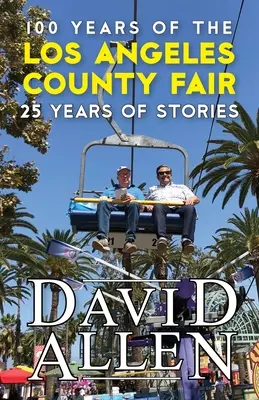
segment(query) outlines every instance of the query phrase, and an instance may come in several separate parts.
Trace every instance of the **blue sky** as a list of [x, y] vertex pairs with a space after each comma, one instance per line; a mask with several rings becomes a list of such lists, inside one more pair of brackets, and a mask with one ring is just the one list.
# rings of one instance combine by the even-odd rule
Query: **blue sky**
[[[69, 228], [69, 220], [66, 215], [70, 198], [78, 188], [81, 150], [88, 142], [108, 136], [113, 133], [105, 119], [65, 119], [61, 117], [53, 121], [49, 139], [50, 149], [47, 155], [42, 156], [21, 141], [2, 135], [2, 142], [10, 146], [10, 157], [14, 157], [18, 163], [34, 160], [40, 171], [40, 178], [31, 193], [20, 195], [24, 205], [35, 217], [35, 224], [39, 231]], [[136, 84], [136, 103], [147, 103], [149, 112], [142, 118], [135, 121], [135, 133], [166, 140], [184, 147], [189, 154], [190, 170], [200, 162], [205, 149], [212, 119], [156, 118], [155, 105], [172, 103], [187, 104], [215, 104], [217, 95], [197, 96], [188, 96], [181, 92], [177, 97], [170, 94], [169, 76], [172, 71], [186, 72], [190, 76], [197, 71], [204, 80], [208, 72], [222, 72], [225, 67], [219, 63], [214, 66], [171, 66], [160, 63], [149, 67], [141, 63], [137, 66], [137, 72], [157, 72], [156, 81], [149, 96], [142, 95], [142, 86]], [[70, 71], [80, 72], [94, 72], [102, 76], [106, 69], [106, 65], [94, 65], [94, 60], [104, 40], [128, 40], [132, 36], [98, 35], [98, 31], [106, 20], [113, 29], [114, 21], [121, 20], [127, 23], [133, 19], [133, 1], [126, 0], [122, 2], [117, 0], [91, 2], [91, 6], [85, 1], [72, 2], [65, 0], [61, 3], [48, 0], [28, 1], [28, 6], [36, 4], [51, 11], [52, 19], [58, 23], [59, 29], [57, 35], [50, 35], [49, 39], [63, 45], [74, 40], [80, 44], [83, 58], [79, 65], [69, 66], [62, 62], [51, 67], [52, 70], [66, 74]], [[192, 20], [216, 21], [230, 20], [234, 29], [240, 3], [229, 0], [221, 0], [209, 3], [205, 0], [173, 2], [166, 0], [162, 0], [151, 7], [144, 1], [138, 1], [138, 17], [140, 33], [137, 38], [140, 44], [150, 41], [158, 42], [161, 46], [167, 41], [189, 41], [193, 52], [197, 52], [200, 41], [231, 41], [231, 35], [207, 35], [204, 28], [202, 35], [196, 35], [192, 24]], [[235, 74], [237, 82], [235, 96], [221, 96], [220, 103], [229, 104], [238, 100], [255, 120], [258, 105], [257, 96], [259, 91], [258, 68], [258, 52], [254, 39], [259, 33], [258, 19], [259, 5], [256, 0], [251, 0], [245, 3], [234, 45], [235, 61], [227, 70]], [[116, 179], [116, 168], [120, 165], [130, 164], [130, 150], [98, 147], [90, 150], [87, 162], [85, 187], [89, 189], [102, 189], [110, 185], [110, 178]], [[222, 196], [212, 204], [210, 195], [197, 206], [199, 218], [196, 230], [196, 244], [203, 248], [212, 243], [212, 236], [218, 228], [225, 226], [228, 218], [234, 213], [240, 213], [236, 195], [222, 211], [221, 207]], [[134, 179], [136, 185], [146, 181], [147, 187], [156, 184], [155, 167], [165, 162], [172, 166], [175, 183], [183, 183], [183, 164], [181, 156], [174, 152], [154, 150], [139, 150], [135, 152]], [[89, 104], [96, 103], [97, 98], [89, 93], [82, 96], [73, 96], [67, 89], [64, 94], [58, 96], [42, 95], [38, 100], [43, 103], [46, 118], [52, 116], [49, 104], [71, 103], [78, 107], [81, 103], [87, 108]], [[125, 133], [131, 133], [131, 120], [119, 116], [119, 110], [122, 105], [131, 102], [131, 96], [120, 95], [119, 86], [115, 84], [115, 92], [113, 96], [106, 95], [104, 100], [116, 110], [115, 118]], [[155, 35], [152, 31], [152, 23], [159, 20], [167, 23], [171, 20], [179, 20], [180, 28], [176, 34]], [[81, 27], [80, 35], [74, 35], [70, 20], [96, 20], [96, 35], [87, 36]], [[222, 128], [216, 123], [212, 135], [214, 139], [223, 137]], [[249, 195], [245, 205], [251, 208], [256, 206], [256, 199]], [[129, 62], [122, 67], [118, 67], [118, 71], [131, 71], [132, 67]], [[28, 312], [24, 311], [24, 318], [29, 320]], [[201, 197], [201, 188], [197, 193]]]

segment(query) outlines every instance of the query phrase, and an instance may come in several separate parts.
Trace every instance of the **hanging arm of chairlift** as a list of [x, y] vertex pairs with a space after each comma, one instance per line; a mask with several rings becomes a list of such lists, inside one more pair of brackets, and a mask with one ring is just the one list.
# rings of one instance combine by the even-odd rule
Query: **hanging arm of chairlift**
[[[86, 158], [87, 153], [92, 147], [97, 146], [101, 146], [122, 147], [154, 149], [175, 150], [179, 152], [183, 155], [184, 159], [184, 184], [188, 187], [189, 177], [189, 162], [188, 155], [186, 151], [182, 146], [176, 145], [172, 143], [151, 137], [140, 135], [128, 135], [128, 142], [123, 142], [119, 139], [118, 135], [113, 135], [91, 142], [84, 146], [81, 157], [80, 173], [79, 186], [76, 197], [83, 197], [85, 180]], [[92, 192], [87, 191], [88, 194]]]
[[[118, 125], [114, 119], [112, 115], [110, 118], [104, 118], [106, 119], [122, 142], [128, 142], [129, 140], [126, 134], [122, 132], [121, 128]], [[104, 103], [103, 98], [103, 89], [100, 85], [98, 91], [98, 104], [100, 108], [100, 111], [103, 112]], [[105, 81], [108, 73], [112, 73], [115, 68], [117, 64], [117, 51], [113, 57], [115, 62], [116, 63], [109, 65], [108, 69], [107, 69], [103, 79]], [[119, 43], [127, 48], [130, 48], [130, 45], [131, 41], [122, 41], [124, 42], [119, 42]], [[115, 42], [111, 41], [110, 43], [110, 47], [117, 47], [118, 42]]]
[[[102, 191], [90, 190], [84, 190], [85, 180], [86, 156], [91, 147], [98, 146], [102, 146], [138, 148], [173, 150], [180, 152], [184, 158], [184, 184], [188, 186], [189, 177], [188, 168], [188, 155], [185, 149], [182, 147], [166, 141], [143, 135], [129, 135], [123, 134], [127, 140], [122, 140], [122, 132], [114, 120], [112, 119], [108, 121], [113, 128], [116, 134], [93, 141], [84, 146], [81, 157], [79, 188], [71, 202], [69, 208], [70, 223], [74, 232], [96, 232], [98, 228], [96, 209], [88, 209], [83, 205], [86, 203], [95, 202], [99, 203], [100, 199], [84, 198], [84, 194], [89, 193], [100, 196]], [[151, 236], [155, 234], [151, 213], [140, 213], [138, 225], [138, 236], [141, 236], [140, 240], [142, 244], [143, 236], [149, 234], [149, 242], [148, 246], [155, 246], [154, 240], [155, 236]], [[121, 232], [125, 233], [125, 213], [120, 211], [114, 211], [111, 213], [110, 226], [110, 231], [120, 235]], [[181, 235], [183, 230], [183, 222], [180, 216], [176, 214], [167, 214], [167, 224], [168, 235]], [[103, 104], [102, 98], [103, 90], [100, 89], [98, 95], [99, 106], [102, 110]], [[183, 205], [182, 201], [179, 201], [169, 205], [174, 206], [179, 206]], [[106, 73], [114, 70], [116, 63], [115, 59], [115, 64], [110, 67]], [[150, 200], [143, 200], [144, 204], [155, 204]], [[124, 42], [124, 45], [130, 46], [130, 42]], [[114, 236], [113, 240], [120, 240]], [[113, 45], [117, 46], [118, 42]]]

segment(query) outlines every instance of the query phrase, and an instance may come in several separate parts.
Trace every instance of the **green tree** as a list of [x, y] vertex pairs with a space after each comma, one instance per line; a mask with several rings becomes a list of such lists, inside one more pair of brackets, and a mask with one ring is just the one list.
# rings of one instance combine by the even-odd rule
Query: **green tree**
[[[45, 268], [42, 272], [42, 276], [49, 278], [61, 280], [68, 277], [78, 280], [82, 280], [90, 278], [91, 274], [95, 274], [96, 270], [91, 266], [92, 260], [84, 255], [80, 254], [75, 263], [70, 262], [69, 260], [65, 258], [48, 255], [46, 251], [48, 244], [51, 239], [55, 239], [76, 247], [81, 247], [83, 242], [85, 244], [85, 237], [81, 239], [76, 239], [74, 234], [69, 230], [60, 230], [56, 229], [53, 233], [47, 230], [42, 235], [42, 237], [37, 237], [38, 241], [34, 243], [34, 248], [33, 250], [38, 256]], [[50, 320], [54, 320], [58, 318], [58, 312], [60, 289], [57, 285], [51, 285], [52, 300], [50, 316]], [[36, 275], [38, 276], [38, 271], [36, 271]], [[32, 275], [33, 277], [33, 271], [31, 271]]]
[[0, 322], [0, 326], [1, 330], [0, 333], [0, 353], [2, 357], [2, 359], [5, 364], [5, 368], [7, 369], [7, 362], [9, 358], [13, 356], [15, 347], [15, 337], [16, 319], [16, 315], [6, 314], [1, 317]]
[[[31, 110], [34, 103], [37, 102], [37, 96], [28, 94], [22, 95], [21, 91], [23, 82], [26, 75], [31, 72], [40, 73], [44, 79], [47, 72], [46, 66], [41, 60], [39, 64], [24, 64], [24, 43], [29, 41], [31, 48], [31, 57], [40, 57], [40, 51], [42, 47], [46, 42], [47, 30], [45, 29], [42, 35], [37, 35], [33, 28], [31, 34], [28, 34], [26, 28], [27, 22], [31, 21], [31, 26], [34, 27], [36, 22], [40, 20], [46, 25], [50, 18], [50, 12], [39, 7], [30, 7], [25, 11], [26, 0], [0, 0], [0, 13], [1, 17], [0, 22], [0, 130], [5, 132], [15, 138], [22, 138], [25, 143], [34, 148], [43, 154], [47, 152], [48, 146], [47, 139], [50, 131], [51, 125], [50, 121], [45, 121], [42, 113], [39, 118], [33, 118], [30, 114], [29, 118], [23, 118], [21, 114], [25, 111], [21, 108], [21, 103], [27, 104]], [[18, 165], [15, 161], [8, 158], [8, 146], [4, 145], [0, 150], [0, 189], [17, 189], [26, 192], [30, 191], [33, 184], [37, 183], [39, 173], [33, 162], [27, 161], [22, 165]], [[19, 203], [17, 196], [9, 193], [5, 196], [2, 190], [1, 197], [1, 204], [0, 208], [3, 214], [6, 207], [10, 213], [10, 207], [13, 208]]]
[[27, 212], [25, 207], [19, 207], [13, 212], [8, 213], [6, 209], [6, 211], [0, 222], [0, 236], [6, 236], [10, 234], [13, 234], [17, 229], [18, 228], [29, 230], [34, 233], [38, 233], [36, 227], [29, 221], [35, 218], [34, 217], [33, 215]]
[[[36, 328], [25, 330], [27, 331], [21, 333], [20, 343], [23, 349], [21, 356], [21, 363], [26, 365], [30, 367], [34, 367], [34, 349], [35, 345], [46, 345], [49, 335], [49, 330], [44, 327], [34, 327]], [[62, 342], [63, 333], [62, 326], [57, 326], [55, 333], [58, 339]], [[44, 321], [48, 321], [48, 316], [44, 316]]]
[[217, 232], [219, 236], [216, 246], [220, 249], [218, 256], [222, 259], [232, 260], [247, 251], [249, 251], [251, 255], [249, 261], [254, 269], [258, 296], [259, 294], [259, 219], [258, 208], [250, 210], [245, 207], [244, 212], [239, 215], [235, 214], [227, 221], [230, 226], [225, 228], [220, 228]]
[[27, 212], [24, 207], [17, 207], [9, 216], [7, 212], [5, 215], [0, 218], [0, 265], [4, 266], [7, 268], [14, 268], [13, 262], [25, 264], [29, 264], [31, 263], [35, 264], [37, 260], [30, 254], [29, 250], [32, 239], [26, 235], [18, 232], [19, 228], [25, 229], [37, 234], [37, 229], [29, 220], [34, 218], [33, 215]]
[[201, 277], [205, 277], [214, 274], [213, 276], [226, 280], [233, 284], [233, 282], [230, 275], [236, 271], [236, 268], [242, 268], [244, 265], [244, 261], [243, 259], [236, 262], [235, 265], [230, 265], [225, 268], [222, 272], [217, 274], [217, 271], [221, 269], [223, 266], [228, 264], [236, 258], [238, 254], [234, 254], [232, 249], [233, 241], [232, 237], [230, 236], [225, 240], [223, 241], [218, 237], [213, 236], [214, 242], [213, 244], [206, 247], [209, 252], [207, 255], [207, 260], [205, 257], [205, 264], [203, 268], [201, 268]]
[[219, 194], [224, 193], [222, 207], [223, 208], [236, 191], [239, 190], [239, 206], [243, 207], [246, 198], [249, 191], [256, 196], [258, 206], [259, 204], [259, 109], [257, 113], [256, 122], [255, 124], [246, 111], [239, 103], [235, 102], [241, 119], [241, 124], [234, 121], [230, 122], [220, 121], [216, 121], [224, 128], [224, 132], [228, 134], [229, 139], [213, 140], [208, 141], [211, 145], [215, 143], [216, 147], [208, 152], [205, 160], [195, 167], [191, 173], [190, 177], [194, 178], [204, 172], [203, 177], [193, 186], [196, 188], [204, 184], [203, 196], [205, 197], [210, 191], [214, 190], [213, 201]]
[[28, 289], [29, 288], [23, 287], [21, 284], [20, 286], [13, 284], [15, 282], [16, 272], [15, 270], [8, 270], [5, 268], [0, 266], [0, 313], [3, 314], [4, 312], [4, 304], [7, 303], [10, 305], [18, 305], [18, 300], [26, 297], [28, 298], [30, 293]]
[[70, 318], [68, 322], [61, 327], [61, 331], [60, 335], [61, 337], [61, 341], [66, 351], [66, 357], [68, 362], [71, 362], [71, 352], [73, 344], [75, 343], [78, 337], [78, 331], [81, 330], [79, 331], [87, 330], [87, 326], [83, 328], [79, 326], [82, 322], [83, 321], [85, 316], [84, 314], [80, 312], [74, 317]]
[[[91, 275], [96, 273], [96, 269], [91, 266], [91, 259], [81, 254], [75, 263], [70, 262], [67, 258], [52, 256], [48, 255], [46, 251], [48, 244], [51, 239], [55, 239], [76, 247], [83, 247], [87, 241], [86, 237], [77, 240], [71, 230], [60, 230], [56, 229], [53, 233], [47, 230], [41, 237], [37, 237], [38, 241], [33, 242], [31, 246], [31, 250], [38, 258], [43, 267], [41, 273], [41, 277], [61, 280], [68, 277], [81, 281], [90, 277]], [[54, 284], [50, 284], [51, 296], [51, 308], [49, 318], [50, 322], [58, 319], [58, 312], [60, 296], [60, 287]], [[51, 397], [53, 381], [52, 377], [47, 377], [46, 394], [49, 399]], [[33, 270], [30, 271], [30, 277], [39, 277], [39, 269]]]
[[[37, 261], [29, 251], [31, 239], [27, 235], [18, 233], [18, 229], [28, 230], [33, 233], [37, 233], [37, 228], [29, 221], [34, 218], [32, 214], [28, 213], [24, 207], [20, 207], [13, 210], [10, 215], [6, 212], [0, 219], [0, 253], [1, 275], [2, 275], [0, 296], [1, 298], [1, 311], [3, 314], [4, 302], [7, 302], [12, 305], [17, 304], [16, 332], [16, 336], [14, 356], [14, 360], [15, 364], [19, 363], [19, 356], [17, 349], [20, 344], [21, 327], [20, 310], [20, 305], [25, 293], [28, 297], [29, 293], [28, 288], [24, 288], [23, 285], [24, 280], [23, 272], [29, 265], [33, 265], [33, 269], [37, 268]], [[11, 286], [12, 280], [16, 281], [16, 286], [12, 285]]]
[[207, 252], [200, 249], [196, 247], [194, 252], [191, 255], [183, 257], [182, 260], [183, 265], [182, 265], [176, 270], [176, 274], [174, 275], [176, 279], [191, 278], [189, 277], [196, 278], [203, 278], [211, 274], [220, 269], [222, 265], [219, 260], [213, 252]]
[[[154, 279], [154, 275], [156, 279], [165, 279], [165, 281], [160, 281], [159, 285], [162, 289], [165, 285], [166, 279], [168, 279], [168, 272], [174, 270], [174, 275], [178, 275], [182, 265], [183, 265], [183, 261], [181, 257], [181, 250], [176, 246], [174, 242], [170, 242], [167, 251], [161, 253], [156, 250], [143, 250], [133, 255], [132, 256], [132, 264], [134, 269], [138, 268], [140, 276], [144, 276], [149, 272], [149, 279]], [[165, 293], [160, 293], [161, 302], [165, 300]]]
[[159, 273], [159, 270], [163, 270], [167, 268], [172, 272], [173, 269], [178, 269], [182, 263], [180, 261], [180, 256], [181, 252], [180, 252], [178, 247], [172, 242], [168, 245], [168, 250], [163, 253], [159, 253], [156, 249], [152, 249], [142, 250], [132, 255], [132, 261], [134, 269], [138, 268], [141, 276], [145, 276], [148, 272], [150, 280]]

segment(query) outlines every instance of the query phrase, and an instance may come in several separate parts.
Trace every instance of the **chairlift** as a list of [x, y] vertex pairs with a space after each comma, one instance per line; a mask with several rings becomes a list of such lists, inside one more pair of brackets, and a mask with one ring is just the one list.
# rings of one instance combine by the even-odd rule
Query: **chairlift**
[[[96, 211], [96, 203], [100, 202], [99, 198], [90, 197], [89, 195], [102, 195], [102, 191], [94, 189], [85, 189], [86, 154], [93, 146], [104, 146], [159, 149], [175, 150], [181, 153], [184, 158], [184, 184], [188, 187], [189, 178], [189, 174], [188, 170], [189, 166], [188, 155], [186, 151], [183, 147], [168, 142], [142, 135], [124, 134], [113, 118], [112, 116], [110, 119], [106, 119], [115, 132], [115, 134], [89, 143], [83, 148], [81, 159], [79, 187], [75, 197], [72, 197], [69, 209], [70, 222], [74, 233], [81, 232], [98, 232], [98, 223]], [[136, 243], [139, 248], [155, 248], [157, 239], [155, 233], [151, 212], [140, 212], [139, 219], [136, 235]], [[116, 211], [111, 213], [109, 243], [110, 247], [115, 248], [122, 248], [126, 229], [126, 220], [124, 212]], [[183, 225], [183, 220], [178, 214], [167, 214], [167, 231], [168, 235], [182, 235]], [[137, 202], [145, 205], [161, 203], [173, 206], [178, 206], [183, 205], [183, 201], [173, 202], [162, 202], [145, 200]], [[103, 88], [99, 86], [98, 95], [98, 103], [101, 113], [104, 105], [103, 98]], [[109, 66], [103, 79], [105, 80], [106, 74], [112, 72], [116, 66], [117, 62], [117, 52], [114, 57], [115, 63]], [[120, 42], [126, 47], [130, 46], [130, 42]], [[117, 47], [117, 42], [110, 42], [111, 47]], [[110, 200], [114, 203], [120, 203], [120, 200]]]

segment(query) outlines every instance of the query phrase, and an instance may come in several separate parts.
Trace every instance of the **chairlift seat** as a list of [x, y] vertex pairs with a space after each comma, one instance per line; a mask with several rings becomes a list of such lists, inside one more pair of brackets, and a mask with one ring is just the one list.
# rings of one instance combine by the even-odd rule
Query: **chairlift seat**
[[[70, 222], [74, 232], [94, 232], [98, 231], [98, 222], [97, 217], [96, 210], [92, 210], [85, 208], [83, 203], [74, 203], [72, 208], [70, 206], [69, 212]], [[110, 226], [110, 232], [126, 232], [126, 222], [125, 213], [120, 211], [111, 211]], [[139, 218], [137, 233], [155, 234], [154, 226], [152, 217], [152, 213], [148, 212], [141, 212]], [[168, 214], [166, 219], [167, 229], [167, 233], [173, 235], [181, 235], [183, 230], [183, 219], [177, 214]]]
[[[79, 188], [75, 195], [82, 199], [85, 193], [97, 194], [96, 190], [86, 190], [85, 185], [86, 155], [90, 148], [94, 146], [117, 147], [126, 147], [130, 148], [161, 149], [178, 151], [184, 156], [184, 184], [188, 186], [189, 177], [188, 168], [188, 155], [186, 151], [183, 147], [164, 141], [143, 135], [129, 135], [124, 134], [122, 139], [121, 132], [113, 119], [107, 120], [115, 131], [114, 135], [93, 141], [84, 146], [81, 157]], [[84, 209], [82, 204], [79, 202], [69, 208], [69, 215], [72, 228], [74, 232], [94, 232], [98, 231], [98, 223], [96, 214], [96, 210], [88, 209]], [[137, 231], [137, 233], [144, 233], [150, 235], [143, 235], [147, 238], [155, 235], [154, 226], [151, 213], [140, 213]], [[110, 226], [110, 232], [119, 235], [126, 230], [125, 213], [116, 211], [111, 213]], [[182, 235], [183, 229], [183, 219], [177, 214], [168, 214], [166, 221], [168, 235]], [[98, 102], [103, 105], [102, 91], [100, 91]]]

